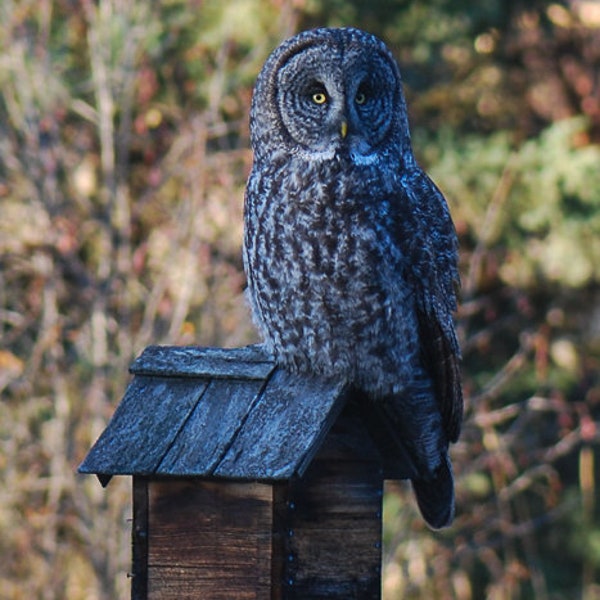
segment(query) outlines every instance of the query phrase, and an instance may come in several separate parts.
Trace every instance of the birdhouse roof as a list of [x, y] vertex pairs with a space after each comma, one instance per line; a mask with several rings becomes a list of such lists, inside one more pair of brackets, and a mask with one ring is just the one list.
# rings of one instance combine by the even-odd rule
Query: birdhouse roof
[[79, 468], [79, 473], [95, 473], [104, 484], [114, 475], [164, 475], [220, 477], [234, 479], [273, 480], [287, 479], [304, 471], [344, 404], [344, 386], [292, 374], [277, 368], [259, 345], [233, 349], [151, 346], [146, 349], [130, 368], [134, 377], [110, 422]]
[[[302, 475], [318, 451], [329, 431], [347, 403], [350, 393], [343, 383], [326, 381], [288, 372], [278, 367], [259, 345], [233, 349], [191, 347], [149, 346], [129, 368], [134, 377], [108, 425], [79, 467], [79, 473], [96, 474], [104, 485], [115, 475], [176, 476], [192, 476], [265, 481], [287, 480]], [[381, 455], [387, 477], [404, 478], [410, 477], [403, 455], [380, 446], [376, 422], [374, 436], [371, 422], [371, 448], [364, 448], [365, 453]], [[363, 416], [370, 414], [367, 408], [353, 420], [364, 429]]]

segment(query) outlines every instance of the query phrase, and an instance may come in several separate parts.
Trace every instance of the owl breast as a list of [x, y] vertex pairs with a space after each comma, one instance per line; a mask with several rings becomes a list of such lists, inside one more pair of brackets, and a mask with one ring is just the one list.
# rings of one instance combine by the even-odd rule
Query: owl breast
[[394, 229], [391, 191], [399, 185], [397, 181], [385, 181], [375, 168], [354, 165], [337, 157], [326, 161], [308, 161], [300, 157], [287, 157], [278, 168], [271, 162], [268, 178], [260, 174], [265, 171], [256, 164], [247, 185], [245, 257], [251, 307], [268, 347], [280, 363], [289, 369], [347, 381], [376, 394], [396, 392], [401, 381], [408, 381], [417, 355], [417, 327], [413, 297], [404, 276], [405, 258], [390, 234]]

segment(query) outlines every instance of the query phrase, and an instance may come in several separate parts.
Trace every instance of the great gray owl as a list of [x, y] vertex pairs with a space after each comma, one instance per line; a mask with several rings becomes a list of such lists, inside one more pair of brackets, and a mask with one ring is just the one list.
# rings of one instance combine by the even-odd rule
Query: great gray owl
[[368, 398], [390, 430], [384, 434], [407, 456], [418, 504], [426, 521], [435, 529], [449, 525], [454, 517], [454, 486], [447, 445], [458, 438], [462, 414], [462, 397], [459, 373], [459, 350], [453, 323], [458, 279], [456, 234], [443, 195], [417, 164], [413, 156], [399, 68], [383, 41], [355, 28], [324, 28], [304, 32], [284, 42], [268, 58], [257, 80], [251, 108], [251, 138], [255, 158], [245, 194], [244, 259], [252, 314], [269, 350], [284, 369], [345, 381]]

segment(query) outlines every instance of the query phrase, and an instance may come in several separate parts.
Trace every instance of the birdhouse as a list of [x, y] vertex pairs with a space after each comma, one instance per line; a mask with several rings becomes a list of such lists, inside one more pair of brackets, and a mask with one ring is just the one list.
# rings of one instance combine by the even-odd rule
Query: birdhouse
[[130, 367], [134, 377], [109, 424], [78, 469], [81, 473], [96, 474], [104, 486], [115, 475], [133, 476], [132, 599], [319, 599], [380, 599], [383, 482], [387, 478], [408, 478], [404, 461], [391, 450], [368, 402], [337, 382], [329, 382], [289, 373], [277, 367], [259, 346], [231, 349], [151, 346]]

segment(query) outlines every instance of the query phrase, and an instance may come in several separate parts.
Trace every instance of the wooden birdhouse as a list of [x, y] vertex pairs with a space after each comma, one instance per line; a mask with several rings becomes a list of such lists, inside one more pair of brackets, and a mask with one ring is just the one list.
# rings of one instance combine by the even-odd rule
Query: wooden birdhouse
[[134, 377], [109, 424], [78, 469], [81, 473], [96, 474], [105, 486], [113, 475], [133, 476], [132, 599], [212, 599], [380, 599], [380, 582], [383, 479], [407, 477], [403, 460], [382, 443], [381, 425], [372, 415], [366, 399], [356, 397], [342, 385], [290, 374], [276, 367], [259, 346], [231, 349], [156, 346], [147, 348], [131, 367]]

